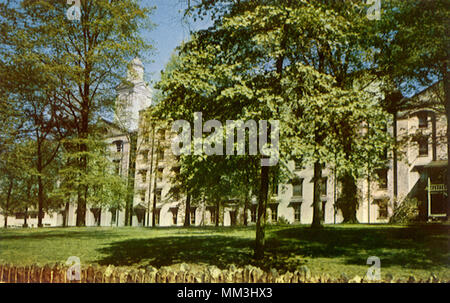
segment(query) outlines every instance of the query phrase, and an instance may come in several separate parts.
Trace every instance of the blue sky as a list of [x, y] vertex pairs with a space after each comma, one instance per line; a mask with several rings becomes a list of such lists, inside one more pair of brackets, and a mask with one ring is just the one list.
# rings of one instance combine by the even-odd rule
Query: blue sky
[[196, 30], [207, 27], [208, 23], [206, 22], [201, 23], [199, 22], [194, 23], [187, 20], [183, 20], [183, 10], [186, 6], [182, 0], [141, 0], [143, 5], [150, 7], [157, 6], [150, 18], [152, 22], [156, 24], [156, 28], [149, 32], [143, 32], [144, 37], [149, 40], [155, 47], [155, 51], [153, 55], [149, 56], [153, 62], [145, 62], [146, 80], [152, 84], [160, 78], [160, 71], [163, 70], [171, 55], [175, 48], [184, 40], [188, 39], [192, 30]]

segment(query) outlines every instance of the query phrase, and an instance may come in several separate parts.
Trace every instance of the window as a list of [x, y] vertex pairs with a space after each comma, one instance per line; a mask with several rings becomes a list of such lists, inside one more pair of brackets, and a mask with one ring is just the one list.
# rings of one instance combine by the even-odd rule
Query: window
[[159, 148], [157, 153], [158, 153], [157, 157], [158, 156], [159, 161], [163, 161], [164, 159], [164, 149], [160, 148], [160, 150]]
[[251, 210], [251, 222], [256, 222], [257, 216], [257, 207], [256, 205], [252, 207]]
[[140, 196], [141, 202], [141, 203], [145, 203], [145, 192], [141, 192]]
[[143, 144], [147, 144], [149, 141], [148, 135], [146, 132], [143, 136]]
[[165, 140], [166, 139], [165, 134], [165, 129], [159, 129], [158, 131], [158, 135], [161, 140]]
[[122, 140], [118, 140], [113, 142], [116, 146], [116, 151], [118, 152], [122, 152], [123, 150], [123, 142]]
[[141, 153], [143, 161], [146, 162], [148, 161], [148, 152], [146, 151], [144, 151]]
[[386, 219], [388, 216], [388, 205], [387, 201], [383, 200], [377, 200], [373, 201], [378, 205], [378, 219]]
[[274, 182], [272, 186], [272, 193], [274, 196], [278, 195], [278, 182]]
[[301, 220], [301, 204], [299, 203], [294, 205], [294, 218], [295, 222], [299, 222], [300, 224]]
[[210, 221], [212, 221], [209, 223], [215, 223], [216, 221], [216, 209], [213, 207], [212, 207], [209, 209], [210, 213], [210, 219], [211, 217]]
[[158, 182], [162, 182], [163, 180], [163, 176], [164, 168], [158, 168], [158, 174], [157, 178]]
[[325, 177], [321, 179], [320, 192], [321, 196], [327, 196], [327, 178]]
[[147, 174], [147, 170], [140, 170], [140, 172], [142, 183], [145, 183], [146, 181]]
[[378, 171], [377, 169], [377, 173], [379, 185], [380, 190], [381, 189], [386, 189], [388, 186], [388, 181], [387, 183], [388, 177], [388, 169], [379, 169]]
[[327, 217], [325, 217], [326, 209], [326, 201], [323, 201], [322, 204], [322, 218], [323, 222], [325, 222], [325, 218]]
[[162, 189], [156, 189], [156, 194], [155, 192], [156, 196], [156, 202], [159, 203], [161, 202], [162, 196]]
[[177, 174], [180, 174], [181, 170], [181, 167], [180, 166], [176, 166], [172, 168], [172, 170], [175, 174], [179, 175]]
[[419, 150], [419, 156], [428, 156], [428, 139], [427, 137], [423, 137], [418, 140]]
[[302, 159], [300, 158], [298, 158], [294, 160], [295, 162], [295, 170], [301, 170], [303, 167], [302, 163]]
[[292, 181], [293, 187], [293, 196], [295, 197], [299, 197], [303, 196], [303, 179], [297, 178]]
[[177, 218], [178, 210], [177, 208], [173, 208], [172, 211], [172, 221], [173, 225], [176, 225], [177, 223]]
[[196, 219], [195, 215], [196, 217], [196, 212], [195, 208], [193, 209], [191, 209], [190, 212], [190, 224], [195, 225], [196, 220], [194, 219]]
[[16, 219], [24, 219], [25, 218], [25, 214], [23, 213], [16, 213], [15, 216]]
[[273, 222], [277, 222], [278, 216], [278, 205], [273, 205], [269, 208], [271, 208], [271, 221]]
[[427, 112], [421, 112], [416, 116], [418, 116], [419, 124], [419, 128], [427, 128], [428, 126], [428, 116]]
[[386, 160], [384, 161], [388, 160], [388, 150], [389, 149], [385, 148], [382, 153], [380, 158], [383, 160]]

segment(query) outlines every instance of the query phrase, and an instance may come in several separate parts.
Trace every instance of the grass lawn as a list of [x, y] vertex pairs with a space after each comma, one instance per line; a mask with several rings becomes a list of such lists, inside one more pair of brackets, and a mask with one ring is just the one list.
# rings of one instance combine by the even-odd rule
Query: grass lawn
[[366, 263], [368, 256], [378, 256], [381, 260], [381, 272], [383, 277], [389, 273], [397, 277], [407, 277], [412, 274], [420, 278], [428, 278], [432, 272], [442, 279], [450, 279], [450, 225], [434, 225], [408, 226], [377, 225], [332, 225], [320, 230], [313, 230], [306, 226], [268, 226], [266, 232], [266, 258], [258, 264], [251, 259], [255, 234], [254, 227], [217, 228], [213, 227], [195, 228], [63, 228], [0, 230], [0, 262], [21, 265], [36, 263], [42, 264], [58, 262], [64, 263], [70, 256], [78, 256], [83, 264], [92, 264], [141, 267], [151, 266], [158, 267], [181, 263], [211, 264], [226, 269], [231, 263], [240, 266], [253, 264], [265, 269], [272, 267], [282, 271], [293, 271], [300, 265], [307, 265], [313, 274], [327, 273], [331, 276], [339, 276], [344, 273], [350, 277], [355, 275], [364, 276], [369, 267]]

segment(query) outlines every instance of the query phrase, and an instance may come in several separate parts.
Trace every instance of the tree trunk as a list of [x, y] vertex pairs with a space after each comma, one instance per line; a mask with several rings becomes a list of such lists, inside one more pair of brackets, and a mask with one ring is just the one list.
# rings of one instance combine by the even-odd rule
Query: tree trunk
[[313, 187], [314, 185], [313, 194], [313, 219], [311, 227], [314, 228], [320, 228], [323, 226], [322, 213], [322, 203], [320, 193], [321, 195], [321, 188], [322, 170], [322, 166], [318, 160], [314, 164], [314, 172], [313, 183], [314, 181]]
[[393, 114], [393, 135], [394, 139], [393, 158], [393, 184], [394, 204], [394, 208], [396, 208], [398, 203], [397, 199], [398, 193], [398, 161], [397, 140], [398, 133], [397, 124], [397, 112], [396, 110]]
[[217, 201], [216, 204], [216, 216], [215, 220], [216, 218], [215, 226], [217, 227], [219, 226], [219, 222], [220, 206], [220, 201]]
[[244, 211], [243, 222], [244, 226], [248, 226], [248, 214], [247, 214], [249, 207], [248, 208], [249, 204], [249, 195], [250, 194], [246, 193], [244, 204]]
[[37, 148], [37, 164], [38, 178], [37, 176], [38, 182], [38, 228], [42, 228], [43, 226], [42, 220], [43, 218], [43, 207], [44, 201], [42, 177], [42, 169], [43, 171], [42, 164], [42, 163], [41, 142], [39, 138], [38, 137]]
[[137, 148], [137, 134], [131, 133], [129, 135], [130, 147], [129, 164], [130, 162], [129, 168], [127, 172], [127, 196], [125, 208], [125, 226], [132, 226], [133, 208], [134, 191], [135, 179]]
[[190, 207], [191, 195], [189, 194], [188, 193], [186, 198], [185, 213], [185, 218], [184, 225], [185, 227], [189, 227], [190, 225], [190, 219], [191, 221], [190, 214]]
[[[86, 207], [87, 207], [86, 203], [87, 193], [88, 189], [86, 185], [80, 185], [78, 191], [77, 208], [76, 227], [82, 227], [86, 226]], [[82, 171], [85, 172], [87, 171], [87, 157], [85, 154], [87, 151], [87, 147], [86, 142], [81, 143], [79, 148], [83, 156], [80, 157], [79, 164]], [[87, 134], [86, 136], [80, 136], [83, 140], [87, 138]]]
[[9, 208], [11, 195], [13, 187], [13, 182], [11, 179], [10, 181], [7, 194], [6, 204], [4, 216], [4, 227], [7, 228], [8, 224]]
[[63, 227], [67, 227], [68, 225], [68, 221], [69, 211], [70, 203], [68, 202], [66, 202], [63, 218]]
[[[447, 66], [445, 63], [444, 65], [443, 73], [444, 77], [444, 99], [446, 112], [447, 126], [447, 161], [450, 161], [450, 78], [447, 71]], [[447, 220], [450, 220], [450, 170], [447, 163], [447, 178], [446, 182], [447, 188]]]
[[269, 177], [269, 166], [261, 166], [261, 185], [259, 193], [258, 206], [257, 220], [256, 225], [256, 241], [255, 245], [254, 258], [257, 260], [261, 260], [264, 256], [265, 234], [265, 230], [267, 202], [268, 195]]
[[[42, 178], [40, 174], [38, 176], [38, 228], [42, 228], [43, 226], [42, 220], [44, 215], [43, 208], [43, 199], [44, 201], [43, 193], [43, 189]], [[38, 170], [39, 172], [39, 167]]]
[[153, 188], [153, 204], [152, 211], [153, 209], [152, 223], [152, 227], [156, 227], [156, 222], [155, 218], [157, 202], [156, 197], [157, 177], [159, 176], [157, 176], [159, 161], [159, 152], [160, 144], [159, 140], [158, 140], [156, 152], [155, 164], [155, 168]]
[[[152, 141], [151, 148], [150, 163], [149, 178], [148, 183], [149, 181], [148, 194], [148, 206], [147, 225], [150, 226], [150, 222], [149, 217], [150, 213], [151, 193], [152, 174], [153, 172], [153, 163], [154, 151], [155, 127], [152, 123]], [[155, 226], [155, 217], [153, 212], [152, 219], [152, 226]]]
[[24, 221], [23, 227], [26, 228], [28, 227], [27, 221], [28, 215], [28, 207], [26, 206], [25, 208]]

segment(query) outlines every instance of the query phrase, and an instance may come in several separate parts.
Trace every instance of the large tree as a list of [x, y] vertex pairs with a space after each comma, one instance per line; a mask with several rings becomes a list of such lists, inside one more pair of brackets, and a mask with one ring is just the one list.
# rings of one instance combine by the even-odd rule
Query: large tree
[[[88, 148], [98, 146], [89, 142], [93, 139], [97, 140], [99, 116], [111, 115], [115, 97], [114, 88], [121, 82], [128, 62], [134, 57], [152, 48], [140, 35], [144, 28], [151, 26], [148, 17], [151, 10], [142, 6], [138, 1], [131, 0], [123, 1], [79, 1], [79, 9], [81, 13], [79, 20], [69, 20], [67, 13], [68, 6], [65, 2], [56, 0], [48, 1], [11, 1], [4, 18], [14, 19], [14, 33], [20, 46], [26, 45], [28, 52], [24, 52], [24, 56], [28, 56], [26, 62], [33, 63], [32, 68], [38, 68], [46, 75], [50, 74], [53, 86], [51, 98], [60, 105], [55, 114], [63, 119], [65, 129], [71, 131], [70, 142], [65, 150], [77, 156], [69, 156], [71, 164], [78, 178], [89, 175], [89, 161], [97, 152]], [[86, 204], [90, 193], [89, 182], [75, 182], [77, 201], [77, 226], [84, 226], [86, 217]]]
[[[357, 158], [345, 157], [345, 145], [337, 139], [343, 137], [338, 123], [347, 121], [350, 137], [357, 147], [361, 146], [362, 138], [357, 131], [366, 122], [383, 118], [383, 113], [377, 110], [376, 98], [357, 87], [340, 85], [338, 77], [329, 72], [330, 68], [325, 59], [326, 47], [352, 40], [337, 37], [355, 36], [354, 31], [348, 33], [347, 23], [343, 23], [339, 15], [332, 14], [323, 4], [283, 1], [283, 5], [276, 1], [237, 2], [233, 1], [202, 1], [194, 8], [194, 13], [201, 15], [205, 9], [213, 14], [214, 26], [199, 32], [182, 48], [181, 67], [162, 88], [170, 96], [173, 113], [192, 115], [192, 110], [203, 112], [205, 116], [224, 121], [229, 119], [256, 120], [281, 120], [281, 153], [288, 158], [302, 157], [306, 164], [314, 164], [314, 226], [320, 226], [322, 222], [320, 194], [321, 172], [323, 164], [336, 162], [356, 175]], [[262, 258], [264, 253], [264, 229], [269, 190], [271, 168], [261, 165], [259, 169], [258, 206], [255, 253], [257, 259]], [[379, 124], [373, 123], [373, 130], [379, 131]], [[346, 10], [342, 9], [338, 13], [344, 14]]]
[[[450, 4], [448, 0], [414, 0], [408, 1], [391, 0], [383, 2], [382, 19], [377, 23], [378, 39], [375, 40], [374, 47], [378, 50], [376, 75], [385, 79], [385, 89], [390, 98], [386, 100], [386, 105], [394, 115], [405, 106], [400, 94], [411, 95], [435, 83], [439, 83], [435, 95], [438, 106], [444, 109], [447, 117], [447, 158], [450, 158], [450, 104], [449, 55], [448, 51], [450, 47]], [[450, 170], [447, 169], [447, 197], [450, 197]], [[447, 216], [449, 217], [450, 211], [449, 202], [447, 202]], [[435, 107], [437, 104], [428, 104]]]

